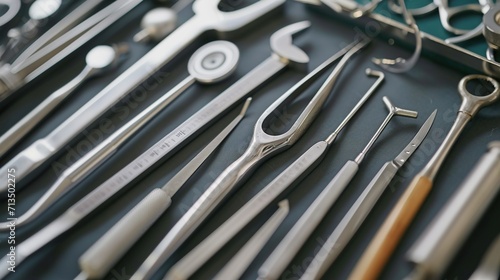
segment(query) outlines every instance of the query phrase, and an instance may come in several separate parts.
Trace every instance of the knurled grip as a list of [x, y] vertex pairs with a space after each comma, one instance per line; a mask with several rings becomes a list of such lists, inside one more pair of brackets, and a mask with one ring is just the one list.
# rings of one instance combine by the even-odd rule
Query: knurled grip
[[149, 228], [171, 204], [171, 198], [161, 189], [156, 189], [151, 192], [138, 204], [130, 211], [80, 257], [79, 262], [80, 267], [87, 277], [91, 279], [100, 279], [105, 276], [112, 267]]

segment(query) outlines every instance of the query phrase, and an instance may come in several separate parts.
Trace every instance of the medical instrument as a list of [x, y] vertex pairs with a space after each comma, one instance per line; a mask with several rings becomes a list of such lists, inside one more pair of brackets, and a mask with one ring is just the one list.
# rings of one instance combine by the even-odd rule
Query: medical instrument
[[300, 280], [320, 279], [326, 271], [336, 259], [352, 238], [370, 212], [377, 201], [398, 171], [415, 151], [426, 137], [434, 121], [436, 114], [435, 110], [424, 123], [411, 141], [396, 158], [385, 163], [354, 203], [317, 253], [312, 261], [302, 276]]
[[287, 131], [281, 134], [271, 135], [263, 130], [269, 126], [271, 116], [280, 108], [288, 103], [301, 93], [314, 81], [334, 62], [341, 56], [337, 53], [315, 69], [281, 96], [264, 111], [255, 124], [252, 139], [243, 155], [227, 167], [215, 180], [202, 195], [172, 228], [142, 264], [131, 279], [137, 280], [151, 277], [156, 271], [185, 241], [223, 200], [242, 183], [243, 179], [250, 174], [267, 158], [291, 146], [300, 138], [319, 112], [325, 102], [342, 70], [352, 56], [370, 41], [361, 41], [350, 47], [341, 60], [292, 125]]
[[439, 16], [441, 24], [445, 30], [453, 34], [458, 35], [466, 34], [469, 30], [462, 29], [453, 27], [450, 20], [460, 14], [467, 12], [473, 12], [482, 13], [482, 9], [481, 5], [477, 4], [467, 4], [459, 6], [454, 7], [450, 7], [447, 0], [433, 0], [438, 9]]
[[157, 41], [162, 39], [175, 29], [177, 21], [177, 16], [176, 12], [171, 9], [161, 7], [153, 9], [146, 14], [141, 21], [142, 30], [137, 33], [133, 38], [135, 42], [145, 43], [151, 41]]
[[383, 100], [389, 112], [379, 128], [359, 155], [353, 160], [346, 161], [346, 163], [307, 209], [262, 265], [258, 271], [259, 279], [278, 279], [287, 266], [296, 254], [301, 248], [343, 191], [348, 185], [357, 172], [361, 163], [375, 142], [394, 116], [399, 116], [416, 118], [418, 114], [417, 112], [399, 108], [394, 106], [387, 97], [383, 96]]
[[201, 242], [170, 269], [170, 274], [179, 277], [186, 278], [198, 269], [212, 257], [228, 242], [281, 194], [290, 189], [294, 182], [298, 181], [303, 178], [321, 161], [331, 145], [336, 139], [338, 135], [347, 124], [384, 80], [384, 74], [380, 72], [367, 69], [367, 75], [378, 77], [376, 81], [358, 102], [337, 128], [326, 140], [318, 142], [311, 147], [267, 185], [220, 226]]
[[[24, 259], [72, 227], [104, 203], [115, 194], [123, 189], [154, 165], [159, 164], [160, 160], [165, 160], [190, 140], [195, 135], [228, 110], [239, 101], [247, 96], [259, 86], [289, 66], [302, 66], [310, 60], [304, 52], [292, 44], [292, 35], [309, 27], [309, 22], [300, 22], [280, 29], [271, 36], [271, 46], [274, 51], [272, 55], [210, 102], [134, 160], [76, 203], [52, 222], [30, 237], [24, 242], [16, 247], [17, 251], [16, 265], [20, 264]], [[7, 263], [0, 263], [0, 279], [2, 271], [7, 272], [7, 268], [2, 270], [2, 265]], [[339, 55], [346, 53], [347, 47], [339, 51]]]
[[3, 49], [3, 51], [0, 55], [0, 61], [7, 63], [15, 56], [18, 50], [24, 48], [25, 44], [38, 35], [40, 31], [40, 27], [44, 24], [60, 10], [62, 4], [61, 0], [37, 0], [29, 7], [29, 20], [19, 27], [10, 29], [6, 35], [9, 39]]
[[[221, 280], [234, 279], [240, 279], [244, 272], [269, 240], [273, 234], [289, 213], [289, 205], [288, 200], [283, 200], [278, 203], [278, 210], [269, 219], [251, 238], [236, 254], [217, 274], [213, 279]], [[166, 276], [165, 279], [169, 279]], [[179, 278], [173, 277], [175, 279]]]
[[21, 0], [0, 0], [0, 6], [7, 6], [7, 10], [4, 14], [0, 16], [0, 27], [4, 26], [6, 24], [12, 20], [18, 13], [20, 11], [21, 5]]
[[[20, 54], [16, 58], [13, 63], [6, 63], [0, 67], [0, 102], [15, 92], [24, 85], [35, 79], [79, 48], [126, 14], [144, 0], [119, 0], [115, 1], [86, 19], [84, 19], [102, 0], [87, 0], [77, 7], [31, 44]], [[155, 65], [151, 65], [149, 70], [156, 69]]]
[[[190, 75], [132, 119], [64, 171], [58, 179], [42, 197], [24, 214], [17, 219], [16, 224], [17, 227], [23, 226], [41, 214], [64, 194], [68, 191], [76, 186], [79, 182], [103, 163], [123, 145], [137, 131], [145, 125], [187, 89], [196, 82], [204, 84], [210, 84], [222, 81], [235, 71], [239, 58], [239, 53], [238, 49], [234, 44], [227, 41], [215, 41], [205, 45], [200, 48], [193, 54], [188, 63], [188, 71]], [[9, 230], [9, 222], [0, 223], [0, 230]]]
[[238, 116], [222, 131], [201, 151], [173, 177], [161, 188], [157, 188], [153, 190], [133, 208], [84, 253], [79, 259], [79, 264], [82, 272], [77, 279], [96, 279], [104, 277], [112, 267], [153, 224], [169, 207], [173, 196], [188, 180], [205, 161], [219, 146], [240, 122], [243, 118], [252, 98], [248, 98]]
[[124, 44], [113, 46], [98, 46], [92, 49], [86, 56], [86, 65], [82, 71], [73, 79], [65, 85], [53, 93], [5, 133], [0, 138], [0, 157], [10, 150], [15, 145], [50, 113], [71, 94], [82, 84], [90, 78], [103, 74], [116, 68], [124, 56], [128, 51], [128, 46]]
[[[458, 112], [458, 116], [448, 134], [432, 158], [423, 169], [413, 180], [391, 212], [364, 253], [350, 277], [353, 280], [373, 279], [378, 277], [393, 251], [428, 194], [432, 187], [432, 183], [447, 155], [463, 130], [465, 126], [476, 114], [481, 108], [494, 102], [500, 97], [500, 85], [497, 81], [490, 77], [482, 75], [468, 75], [461, 79], [458, 86], [458, 91], [462, 98], [462, 103]], [[491, 85], [493, 88], [492, 92], [487, 95], [476, 96], [469, 92], [468, 87], [468, 82], [482, 82]], [[478, 93], [478, 90], [486, 88], [483, 84], [475, 89], [474, 93]]]
[[364, 5], [360, 5], [350, 0], [320, 0], [316, 1], [312, 0], [297, 0], [301, 2], [315, 4], [319, 1], [332, 9], [338, 13], [343, 12], [347, 12], [350, 16], [354, 18], [358, 18], [363, 16], [374, 11], [377, 6], [382, 0], [372, 0], [368, 2], [368, 3]]
[[500, 236], [497, 236], [493, 243], [486, 253], [482, 260], [480, 265], [474, 272], [468, 280], [498, 280], [500, 276]]
[[[16, 179], [20, 182], [29, 174], [53, 156], [84, 129], [109, 109], [133, 89], [137, 87], [151, 75], [168, 62], [205, 31], [216, 30], [222, 33], [237, 30], [243, 27], [279, 5], [283, 4], [285, 0], [262, 0], [239, 10], [232, 12], [220, 12], [217, 7], [219, 0], [196, 0], [193, 5], [195, 15], [172, 33], [95, 96], [45, 138], [38, 140], [15, 157], [0, 170], [1, 178], [5, 178], [6, 168], [16, 168]], [[274, 74], [288, 64], [279, 62], [273, 58], [274, 66], [280, 66], [268, 70], [263, 73]], [[0, 194], [7, 190], [6, 180], [0, 184]], [[268, 76], [250, 84], [254, 85], [261, 81], [267, 80]], [[16, 185], [19, 189], [22, 184]]]
[[137, 33], [133, 38], [135, 42], [146, 43], [150, 41], [159, 41], [165, 37], [174, 30], [177, 24], [177, 13], [179, 12], [192, 2], [194, 0], [180, 0], [170, 8], [166, 8], [162, 7], [153, 9], [144, 15], [141, 21], [142, 30]]
[[407, 253], [407, 259], [416, 265], [414, 272], [409, 278], [412, 279], [439, 279], [460, 248], [479, 221], [481, 217], [487, 209], [500, 190], [500, 142], [492, 142], [489, 147], [489, 151], [484, 155], [481, 158], [474, 168], [454, 194]]
[[415, 49], [412, 55], [409, 59], [406, 59], [399, 57], [395, 59], [388, 59], [372, 58], [372, 62], [381, 67], [385, 70], [395, 73], [402, 73], [407, 72], [413, 68], [416, 64], [420, 56], [422, 48], [422, 35], [419, 28], [414, 19], [412, 15], [407, 10], [404, 0], [399, 0], [402, 14], [407, 25], [412, 29], [415, 36]]
[[497, 19], [497, 16], [500, 12], [500, 6], [492, 5], [488, 11], [484, 14], [482, 23], [483, 25], [482, 33], [486, 40], [488, 47], [486, 53], [486, 57], [492, 61], [496, 61], [495, 57], [495, 53], [500, 47], [500, 23]]
[[[427, 14], [432, 12], [437, 9], [437, 6], [433, 1], [421, 7], [409, 9], [406, 10], [413, 16], [418, 16], [427, 15]], [[387, 5], [391, 11], [398, 14], [402, 14], [403, 12], [403, 8], [399, 5], [397, 4], [395, 0], [387, 0]]]
[[461, 35], [454, 37], [446, 39], [445, 42], [448, 43], [454, 44], [466, 41], [481, 35], [484, 28], [484, 18], [486, 14], [489, 10], [490, 8], [495, 6], [494, 2], [491, 0], [479, 0], [479, 4], [481, 8], [481, 12], [483, 15], [483, 21], [480, 22], [476, 27], [469, 31]]

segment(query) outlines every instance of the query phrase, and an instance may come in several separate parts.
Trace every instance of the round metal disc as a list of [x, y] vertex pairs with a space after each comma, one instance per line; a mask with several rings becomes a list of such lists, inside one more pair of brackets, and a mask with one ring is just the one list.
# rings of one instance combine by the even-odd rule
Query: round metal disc
[[37, 0], [30, 6], [29, 13], [30, 18], [34, 20], [42, 20], [47, 18], [51, 16], [60, 8], [61, 4], [61, 0]]
[[212, 83], [220, 81], [224, 79], [234, 72], [239, 60], [239, 50], [233, 43], [226, 41], [214, 41], [203, 46], [196, 51], [191, 57], [188, 64], [188, 70], [191, 76], [192, 76], [198, 81], [202, 83]]

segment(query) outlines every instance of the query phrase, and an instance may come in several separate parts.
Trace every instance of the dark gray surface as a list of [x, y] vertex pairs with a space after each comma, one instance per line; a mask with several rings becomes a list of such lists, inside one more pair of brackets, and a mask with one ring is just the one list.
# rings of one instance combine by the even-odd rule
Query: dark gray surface
[[[354, 238], [328, 272], [325, 279], [345, 279], [382, 222], [416, 172], [425, 164], [450, 128], [460, 101], [456, 87], [463, 74], [423, 57], [412, 72], [404, 75], [387, 74], [385, 83], [340, 136], [320, 165], [288, 195], [291, 207], [289, 215], [246, 273], [243, 279], [255, 279], [257, 269], [306, 208], [346, 161], [355, 157], [368, 141], [387, 113], [381, 99], [385, 94], [398, 106], [419, 111], [418, 119], [397, 118], [392, 121], [362, 165], [357, 175], [283, 275], [283, 279], [297, 279], [320, 246], [383, 163], [395, 157], [414, 135], [420, 126], [435, 108], [439, 109], [435, 123], [425, 143], [405, 165]], [[312, 28], [295, 39], [295, 43], [311, 56], [310, 70], [352, 40], [360, 28], [347, 26], [334, 18], [329, 18], [290, 1], [283, 10], [253, 26], [251, 30], [237, 34], [234, 40], [242, 52], [241, 62], [235, 74], [225, 82], [210, 86], [195, 85], [163, 112], [100, 168], [29, 226], [17, 229], [17, 243], [22, 241], [41, 228], [144, 151], [219, 93], [263, 60], [270, 54], [269, 37], [276, 30], [290, 23], [310, 19], [313, 24]], [[152, 189], [163, 185], [238, 113], [238, 107], [161, 165], [122, 193], [108, 207], [100, 209], [73, 229], [25, 261], [8, 279], [73, 279], [79, 272], [77, 260], [80, 255]], [[155, 279], [161, 279], [168, 268], [217, 227], [311, 145], [328, 136], [374, 81], [364, 76], [365, 67], [375, 67], [370, 61], [372, 56], [383, 57], [410, 56], [408, 51], [379, 40], [375, 41], [348, 65], [320, 115], [296, 145], [266, 162], [230, 198], [157, 273]], [[133, 44], [131, 38], [139, 28], [140, 17], [154, 4], [143, 3], [133, 12], [57, 68], [55, 72], [19, 92], [20, 97], [9, 104], [0, 114], [0, 133], [5, 131], [43, 99], [80, 71], [85, 55], [93, 44], [106, 44], [124, 41], [131, 43], [132, 51], [130, 57], [118, 71], [87, 83], [56, 112], [4, 158], [0, 160], [1, 165], [34, 141], [48, 133], [148, 50], [150, 46]], [[106, 279], [125, 279], [133, 273], [166, 233], [217, 175], [246, 149], [255, 122], [264, 109], [305, 74], [297, 71], [289, 71], [282, 74], [255, 93], [246, 117], [223, 145], [176, 196], [170, 209], [115, 267]], [[411, 266], [404, 259], [404, 254], [465, 177], [491, 141], [500, 139], [500, 103], [484, 110], [467, 127], [450, 154], [435, 182], [435, 187], [384, 271], [381, 279], [401, 279], [409, 273]], [[144, 95], [137, 94], [116, 106], [105, 118], [112, 121], [115, 129], [135, 115], [187, 75], [186, 65], [190, 55], [197, 47], [217, 37], [209, 33], [157, 74], [163, 81]], [[493, 239], [500, 231], [498, 219], [500, 200], [498, 196], [446, 274], [445, 279], [467, 279]], [[43, 170], [38, 178], [29, 182], [20, 182], [16, 208], [18, 215], [25, 212], [56, 179], [61, 166], [66, 166], [85, 151], [88, 137], [82, 136]], [[206, 279], [214, 275], [267, 219], [276, 208], [272, 205], [195, 275], [192, 279]], [[0, 251], [7, 252], [6, 233], [0, 233]], [[291, 112], [298, 112], [309, 99], [303, 96]], [[193, 13], [188, 9], [180, 15], [184, 21]], [[90, 134], [98, 128], [101, 120], [89, 128]], [[99, 143], [111, 130], [96, 138]], [[0, 212], [2, 218], [6, 217], [6, 210]], [[318, 89], [320, 84], [316, 83], [312, 90]], [[3, 201], [0, 209], [7, 209]]]

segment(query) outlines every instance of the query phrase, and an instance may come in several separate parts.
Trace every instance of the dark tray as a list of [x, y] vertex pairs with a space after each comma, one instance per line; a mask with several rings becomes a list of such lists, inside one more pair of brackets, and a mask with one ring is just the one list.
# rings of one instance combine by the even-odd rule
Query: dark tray
[[[366, 185], [385, 162], [394, 158], [410, 140], [424, 121], [435, 108], [439, 110], [435, 123], [425, 143], [410, 159], [394, 179], [354, 238], [327, 273], [324, 279], [345, 279], [379, 227], [412, 178], [429, 159], [451, 126], [460, 102], [456, 88], [460, 79], [467, 74], [422, 57], [413, 71], [403, 75], [386, 73], [386, 82], [341, 134], [320, 165], [287, 196], [290, 201], [290, 214], [245, 274], [243, 279], [255, 279], [257, 270], [285, 234], [345, 162], [359, 154], [387, 113], [381, 99], [385, 94], [398, 106], [420, 111], [419, 119], [398, 118], [392, 121], [362, 165], [357, 175], [283, 275], [283, 279], [298, 279], [322, 244]], [[211, 86], [195, 85], [143, 129], [116, 154], [32, 224], [16, 230], [16, 240], [18, 244], [41, 228], [160, 139], [193, 113], [270, 55], [269, 36], [284, 25], [307, 19], [313, 22], [311, 29], [296, 38], [294, 42], [311, 56], [310, 70], [354, 38], [357, 29], [345, 20], [318, 13], [290, 0], [283, 10], [262, 20], [249, 31], [231, 38], [240, 48], [242, 56], [237, 72], [227, 81]], [[355, 57], [345, 70], [320, 115], [302, 138], [291, 148], [265, 162], [160, 269], [153, 279], [161, 279], [172, 265], [216, 228], [310, 146], [330, 134], [374, 80], [365, 77], [364, 68], [375, 67], [369, 60], [373, 57], [408, 57], [411, 50], [388, 45], [385, 39], [375, 39], [370, 47]], [[239, 106], [208, 129], [175, 155], [123, 192], [109, 205], [93, 214], [77, 226], [25, 261], [7, 279], [73, 279], [79, 272], [78, 257], [152, 189], [163, 185], [239, 112]], [[0, 164], [52, 130], [151, 48], [132, 43], [131, 36], [138, 31], [141, 17], [154, 4], [146, 2], [55, 69], [52, 73], [21, 91], [16, 99], [0, 113], [0, 133], [4, 132], [48, 95], [81, 71], [85, 54], [96, 44], [110, 44], [123, 41], [130, 43], [132, 50], [129, 60], [112, 74], [87, 83], [13, 150]], [[256, 92], [247, 116], [214, 156], [202, 167], [174, 198], [172, 206], [112, 270], [105, 279], [125, 279], [133, 273], [161, 239], [223, 169], [240, 155], [248, 144], [255, 121], [268, 106], [306, 73], [288, 70]], [[401, 279], [411, 271], [411, 265], [405, 261], [404, 254], [464, 179], [491, 141], [500, 139], [500, 102], [481, 112], [467, 127], [456, 144], [436, 179], [435, 186], [383, 273], [380, 279]], [[36, 180], [18, 183], [28, 186], [16, 194], [18, 214], [24, 213], [54, 182], [61, 171], [113, 131], [98, 133], [100, 120], [87, 129], [87, 136], [83, 135], [44, 168]], [[116, 106], [105, 118], [113, 122], [114, 130], [131, 118], [185, 77], [187, 60], [194, 50], [205, 43], [216, 38], [215, 34], [207, 34], [161, 71], [162, 82], [143, 94], [137, 91]], [[468, 279], [491, 242], [500, 231], [498, 220], [500, 201], [498, 196], [445, 274], [445, 279]], [[207, 279], [214, 275], [270, 216], [276, 208], [273, 204], [198, 272], [192, 279]], [[7, 234], [0, 235], [0, 252], [7, 252]], [[183, 22], [193, 13], [189, 8], [179, 15]], [[7, 214], [6, 205], [3, 201], [0, 213], [3, 220]], [[296, 104], [304, 106], [308, 99], [304, 97]], [[313, 86], [311, 91], [319, 88], [321, 81]]]

